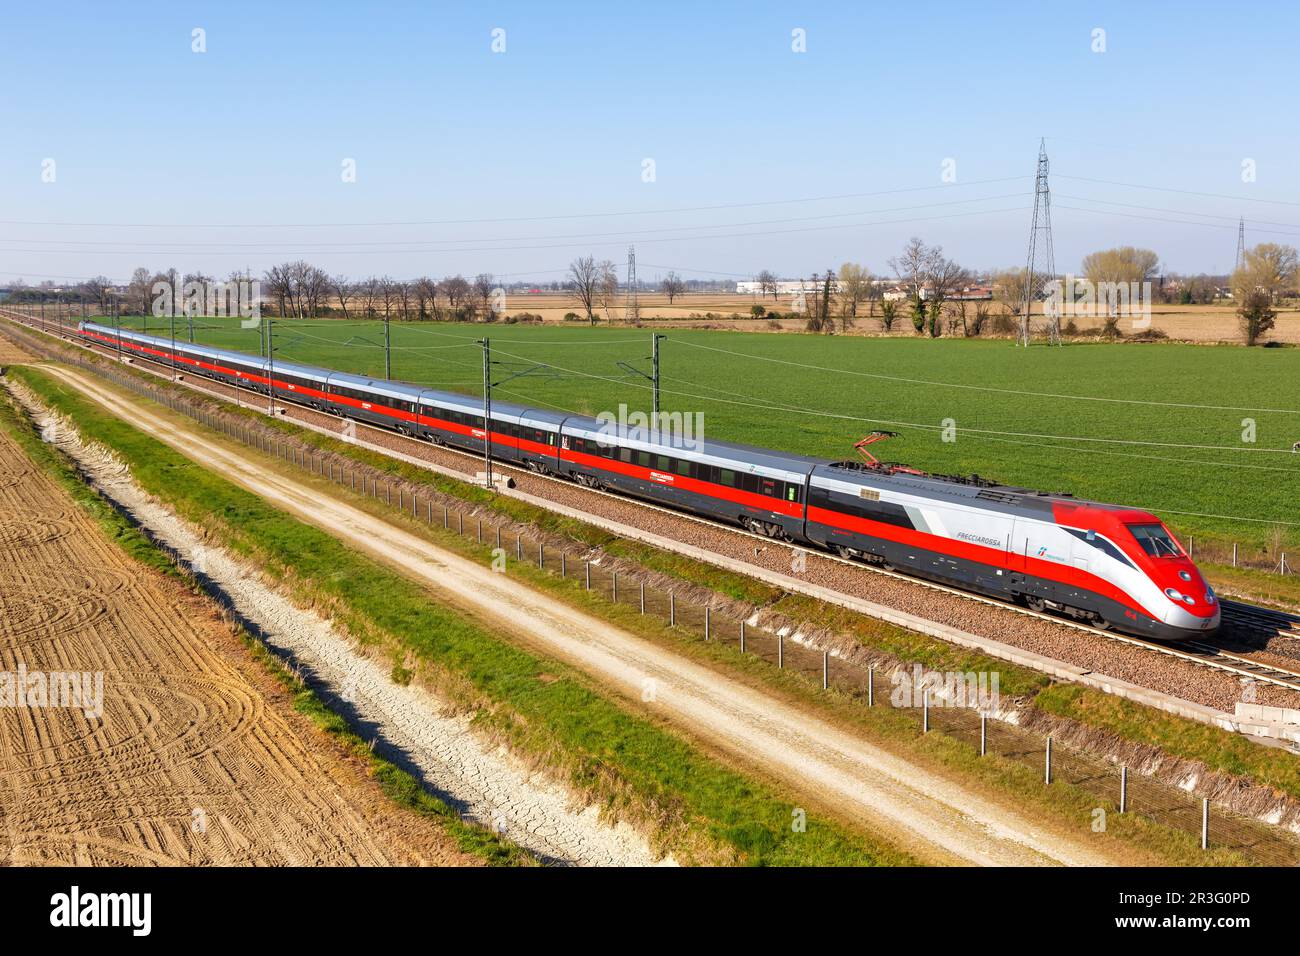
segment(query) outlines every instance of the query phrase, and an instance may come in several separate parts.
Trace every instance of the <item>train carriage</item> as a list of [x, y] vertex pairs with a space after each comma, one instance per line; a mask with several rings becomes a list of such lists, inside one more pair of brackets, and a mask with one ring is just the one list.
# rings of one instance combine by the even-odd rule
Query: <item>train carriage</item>
[[639, 427], [626, 427], [574, 415], [566, 420], [560, 456], [565, 473], [582, 483], [607, 488], [744, 526], [755, 532], [792, 541], [802, 539], [804, 488], [809, 472], [818, 459], [778, 453], [739, 444], [692, 439]]
[[[805, 543], [970, 590], [1166, 641], [1184, 639], [1214, 631], [1221, 617], [1217, 599], [1185, 551], [1159, 519], [1145, 511], [999, 485], [988, 481], [931, 475], [864, 456], [864, 462], [840, 462], [609, 424], [588, 417], [494, 402], [490, 426], [493, 456], [594, 487], [641, 498], [790, 542]], [[241, 386], [277, 396], [482, 455], [485, 435], [481, 403], [467, 396], [287, 362], [271, 362], [255, 356], [83, 323], [79, 334], [94, 343]]]

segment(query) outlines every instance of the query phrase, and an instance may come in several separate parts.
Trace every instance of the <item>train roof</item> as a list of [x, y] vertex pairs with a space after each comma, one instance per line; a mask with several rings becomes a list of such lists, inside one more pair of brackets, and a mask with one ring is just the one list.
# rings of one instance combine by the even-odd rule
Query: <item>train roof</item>
[[565, 428], [598, 439], [612, 436], [619, 442], [639, 449], [670, 453], [678, 457], [714, 464], [763, 468], [788, 474], [806, 475], [815, 465], [828, 463], [826, 459], [780, 452], [739, 443], [704, 438], [673, 431], [655, 430], [645, 426], [608, 422], [585, 416], [571, 415], [566, 419]]
[[911, 492], [998, 510], [1036, 514], [1051, 513], [1055, 504], [1129, 512], [1135, 509], [1078, 498], [1067, 492], [1049, 492], [1002, 484], [976, 475], [964, 476], [918, 474], [902, 471], [890, 471], [888, 465], [879, 469], [856, 461], [826, 463], [814, 469], [812, 479], [834, 480], [862, 486]]

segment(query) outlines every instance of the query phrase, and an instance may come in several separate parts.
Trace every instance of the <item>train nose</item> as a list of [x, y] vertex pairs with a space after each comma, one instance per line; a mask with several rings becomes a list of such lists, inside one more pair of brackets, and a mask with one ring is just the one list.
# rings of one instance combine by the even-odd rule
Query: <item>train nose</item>
[[1182, 630], [1210, 632], [1219, 627], [1221, 614], [1217, 600], [1212, 605], [1203, 603], [1190, 607], [1182, 607], [1171, 603], [1165, 612], [1163, 620], [1168, 625]]

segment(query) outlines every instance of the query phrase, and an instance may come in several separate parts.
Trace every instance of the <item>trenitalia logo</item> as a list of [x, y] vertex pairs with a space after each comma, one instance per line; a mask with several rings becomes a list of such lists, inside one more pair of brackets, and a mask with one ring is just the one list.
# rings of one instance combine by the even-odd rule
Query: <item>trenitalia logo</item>
[[661, 483], [668, 484], [672, 484], [674, 481], [674, 475], [662, 473], [661, 472], [651, 471], [650, 476], [651, 480]]

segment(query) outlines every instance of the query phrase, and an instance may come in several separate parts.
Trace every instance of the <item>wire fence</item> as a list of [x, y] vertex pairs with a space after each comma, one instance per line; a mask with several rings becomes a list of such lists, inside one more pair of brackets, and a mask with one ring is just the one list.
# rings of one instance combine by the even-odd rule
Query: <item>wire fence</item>
[[523, 531], [513, 521], [335, 452], [326, 452], [266, 425], [205, 406], [107, 364], [57, 354], [40, 342], [24, 341], [29, 348], [70, 364], [75, 364], [219, 432], [232, 439], [397, 512], [437, 532], [454, 535], [483, 548], [484, 560], [526, 563], [616, 605], [632, 608], [685, 636], [722, 646], [797, 674], [827, 692], [840, 694], [869, 708], [887, 707], [915, 723], [917, 733], [943, 734], [970, 747], [982, 756], [997, 756], [1040, 771], [1044, 786], [1067, 785], [1097, 800], [1094, 811], [1130, 814], [1193, 836], [1203, 849], [1229, 849], [1255, 864], [1277, 866], [1300, 865], [1300, 841], [1285, 830], [1212, 806], [1209, 800], [1141, 774], [1102, 756], [1065, 746], [1031, 730], [989, 717], [974, 707], [958, 706], [930, 691], [897, 694], [900, 671], [865, 666], [762, 627], [654, 582], [651, 577], [620, 571], [576, 542], [557, 544], [554, 537]]

